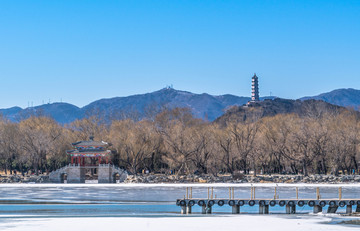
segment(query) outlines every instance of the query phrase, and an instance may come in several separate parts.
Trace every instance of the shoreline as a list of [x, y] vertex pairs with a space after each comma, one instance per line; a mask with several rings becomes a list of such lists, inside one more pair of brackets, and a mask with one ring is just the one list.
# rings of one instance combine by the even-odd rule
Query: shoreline
[[[347, 185], [356, 184], [360, 184], [360, 175], [343, 175], [339, 176], [329, 175], [312, 175], [305, 177], [301, 175], [256, 175], [258, 176], [248, 175], [235, 176], [229, 175], [221, 175], [217, 176], [209, 175], [176, 175], [154, 174], [148, 174], [146, 175], [129, 175], [125, 181], [120, 183], [124, 185], [143, 184], [143, 185], [160, 184], [166, 185], [167, 184], [189, 184], [193, 185], [216, 184], [233, 184], [237, 185], [256, 184], [286, 184], [290, 185], [299, 184], [309, 185], [314, 184], [320, 185], [322, 184], [337, 185], [342, 184]], [[21, 175], [11, 175], [7, 176], [0, 176], [0, 185], [5, 184], [54, 184], [49, 181], [48, 175], [30, 175], [23, 176]], [[97, 184], [97, 180], [89, 180], [86, 184]]]

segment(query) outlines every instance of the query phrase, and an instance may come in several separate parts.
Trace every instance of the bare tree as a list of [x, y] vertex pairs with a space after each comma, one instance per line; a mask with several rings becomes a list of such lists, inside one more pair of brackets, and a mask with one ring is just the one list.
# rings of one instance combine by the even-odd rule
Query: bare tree
[[61, 135], [62, 131], [61, 127], [53, 120], [49, 118], [45, 117], [30, 117], [29, 119], [22, 121], [19, 125], [22, 136], [21, 145], [29, 162], [33, 167], [37, 175], [40, 168], [44, 168], [47, 172], [49, 171], [47, 161], [49, 158], [55, 154], [55, 150], [57, 149], [56, 142]]

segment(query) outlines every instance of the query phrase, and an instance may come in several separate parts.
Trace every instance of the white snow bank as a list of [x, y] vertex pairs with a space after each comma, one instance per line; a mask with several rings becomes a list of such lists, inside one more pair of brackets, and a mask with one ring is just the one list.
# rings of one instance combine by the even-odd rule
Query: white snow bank
[[294, 216], [290, 217], [255, 215], [239, 215], [237, 216], [194, 217], [148, 218], [129, 218], [125, 217], [113, 218], [23, 218], [19, 219], [15, 218], [9, 224], [9, 221], [0, 224], [0, 230], [9, 231], [49, 231], [47, 230], [56, 231], [97, 231], [101, 230], [108, 231], [117, 231], [127, 229], [133, 231], [189, 231], [194, 230], [199, 231], [206, 230], [223, 231], [221, 230], [232, 231], [246, 230], [255, 231], [305, 231], [314, 230], [318, 231], [325, 230], [329, 231], [352, 230], [356, 229], [355, 227], [330, 224], [326, 224], [331, 218], [320, 216]]

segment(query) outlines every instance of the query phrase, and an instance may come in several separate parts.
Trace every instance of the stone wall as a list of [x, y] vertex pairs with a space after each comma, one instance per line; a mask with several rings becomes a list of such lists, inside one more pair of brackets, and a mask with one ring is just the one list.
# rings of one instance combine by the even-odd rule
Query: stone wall
[[113, 183], [112, 180], [112, 175], [111, 166], [106, 164], [107, 165], [99, 165], [98, 170], [98, 183]]
[[98, 170], [98, 183], [116, 183], [116, 175], [120, 176], [119, 177], [119, 182], [124, 182], [127, 178], [127, 173], [125, 170], [117, 168], [114, 166], [107, 164], [102, 164], [104, 165], [99, 165]]
[[64, 177], [66, 174], [67, 182], [68, 183], [85, 183], [85, 175], [86, 169], [81, 167], [77, 165], [69, 165], [52, 172], [49, 174], [49, 178], [50, 182], [55, 183], [64, 183]]
[[67, 169], [67, 183], [85, 183], [85, 173], [86, 169], [82, 167], [76, 166], [69, 166]]
[[[85, 183], [86, 168], [75, 165], [69, 165], [64, 167], [50, 173], [49, 178], [50, 182], [55, 183], [64, 183], [63, 179], [65, 174], [67, 177], [67, 183]], [[119, 175], [119, 182], [124, 182], [127, 178], [127, 171], [123, 170], [109, 164], [102, 164], [97, 167], [98, 177], [98, 183], [116, 183], [116, 176]]]

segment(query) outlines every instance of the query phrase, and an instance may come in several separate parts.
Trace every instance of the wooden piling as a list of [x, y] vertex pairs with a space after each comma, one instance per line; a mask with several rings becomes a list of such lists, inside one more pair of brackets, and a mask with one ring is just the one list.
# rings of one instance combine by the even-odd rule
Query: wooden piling
[[320, 200], [320, 191], [318, 186], [316, 189], [316, 199], [319, 200]]
[[342, 198], [342, 187], [339, 187], [338, 191], [339, 189], [339, 200], [343, 199]]
[[206, 214], [206, 205], [203, 205], [202, 208], [202, 214]]
[[313, 208], [313, 213], [318, 213], [322, 212], [322, 207], [318, 205], [315, 205]]
[[188, 205], [187, 207], [186, 205], [186, 214], [191, 214], [192, 212], [192, 206]]
[[240, 212], [240, 206], [239, 205], [235, 205], [233, 206], [232, 207], [232, 214], [239, 214]]
[[352, 205], [347, 205], [346, 208], [346, 214], [351, 214], [352, 212]]
[[186, 211], [186, 206], [181, 206], [181, 214], [186, 214], [187, 210]]
[[286, 214], [295, 214], [296, 212], [296, 205], [286, 205]]
[[360, 213], [360, 205], [357, 205], [356, 208], [356, 212], [359, 213]]
[[275, 187], [274, 192], [274, 199], [277, 199], [277, 187]]

